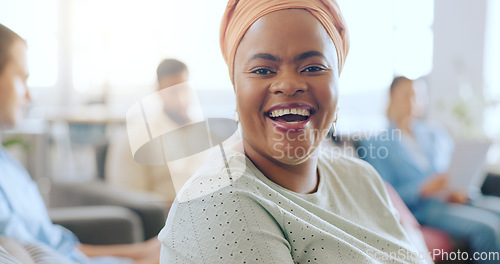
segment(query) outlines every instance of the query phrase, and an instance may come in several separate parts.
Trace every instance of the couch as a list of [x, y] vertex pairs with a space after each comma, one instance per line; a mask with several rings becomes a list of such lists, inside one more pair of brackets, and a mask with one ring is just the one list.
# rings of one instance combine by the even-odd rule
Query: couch
[[163, 202], [157, 200], [155, 196], [129, 191], [121, 188], [110, 186], [101, 180], [96, 180], [91, 182], [77, 183], [52, 183], [49, 199], [49, 214], [53, 222], [69, 229], [79, 238], [82, 243], [91, 244], [115, 244], [140, 242], [156, 236], [164, 225], [169, 207]]

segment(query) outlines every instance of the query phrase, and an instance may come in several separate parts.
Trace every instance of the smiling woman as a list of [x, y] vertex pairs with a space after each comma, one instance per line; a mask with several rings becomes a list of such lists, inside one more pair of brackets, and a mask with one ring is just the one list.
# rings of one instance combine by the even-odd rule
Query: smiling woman
[[234, 88], [241, 127], [242, 142], [221, 153], [214, 153], [210, 159], [186, 184], [179, 193], [170, 211], [166, 225], [158, 237], [162, 242], [161, 263], [310, 263], [419, 263], [424, 252], [418, 252], [400, 225], [397, 214], [388, 197], [379, 176], [371, 166], [359, 160], [337, 156], [330, 160], [319, 146], [336, 120], [340, 74], [348, 51], [348, 39], [346, 26], [335, 0], [231, 0], [228, 4], [221, 28], [221, 47]]
[[[234, 85], [244, 141], [243, 145], [247, 155], [267, 177], [284, 187], [302, 193], [312, 192], [317, 186], [317, 177], [303, 177], [303, 175], [316, 175], [317, 156], [311, 157], [324, 138], [325, 133], [317, 133], [329, 129], [333, 121], [338, 99], [338, 63], [335, 46], [319, 21], [306, 10], [296, 9], [288, 9], [271, 13], [261, 18], [251, 26], [238, 46], [234, 61]], [[293, 138], [305, 135], [304, 140], [282, 140], [281, 133], [286, 133]], [[287, 149], [295, 155], [279, 155]], [[291, 112], [310, 113], [305, 117]], [[269, 113], [277, 111], [278, 117], [271, 117]]]

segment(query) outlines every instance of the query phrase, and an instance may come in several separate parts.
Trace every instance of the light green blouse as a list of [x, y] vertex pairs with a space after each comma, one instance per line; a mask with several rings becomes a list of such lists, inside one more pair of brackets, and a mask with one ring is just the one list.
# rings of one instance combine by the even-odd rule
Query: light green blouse
[[162, 244], [160, 263], [419, 263], [418, 253], [399, 223], [397, 211], [393, 208], [378, 173], [367, 163], [358, 159], [345, 157], [321, 150], [318, 169], [320, 178], [317, 192], [310, 194], [299, 194], [284, 188], [269, 180], [243, 154], [233, 151], [226, 154], [231, 175], [228, 174], [222, 154], [214, 151], [206, 164], [183, 186], [170, 210], [166, 224], [158, 237]]

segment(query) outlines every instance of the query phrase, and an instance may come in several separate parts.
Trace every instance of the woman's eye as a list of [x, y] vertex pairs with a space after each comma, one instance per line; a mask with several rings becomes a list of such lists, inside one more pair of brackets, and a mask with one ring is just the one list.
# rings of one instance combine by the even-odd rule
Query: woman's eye
[[322, 67], [316, 66], [311, 66], [303, 70], [303, 72], [316, 72], [326, 70]]
[[268, 69], [258, 69], [253, 71], [250, 73], [254, 73], [260, 75], [268, 75], [273, 73], [275, 73]]

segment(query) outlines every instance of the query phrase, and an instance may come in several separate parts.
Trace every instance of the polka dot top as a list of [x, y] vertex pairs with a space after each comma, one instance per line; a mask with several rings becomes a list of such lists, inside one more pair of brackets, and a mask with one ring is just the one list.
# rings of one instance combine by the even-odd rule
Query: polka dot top
[[299, 194], [289, 190], [269, 180], [242, 153], [226, 151], [224, 160], [222, 153], [214, 152], [204, 166], [183, 186], [170, 210], [165, 226], [158, 236], [162, 244], [160, 263], [351, 263], [419, 263], [418, 253], [399, 224], [397, 212], [392, 205], [377, 173], [369, 164], [357, 159], [337, 156], [329, 157], [327, 153], [321, 153], [318, 166], [320, 180], [317, 192], [309, 194]]

